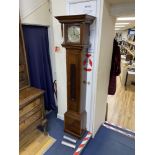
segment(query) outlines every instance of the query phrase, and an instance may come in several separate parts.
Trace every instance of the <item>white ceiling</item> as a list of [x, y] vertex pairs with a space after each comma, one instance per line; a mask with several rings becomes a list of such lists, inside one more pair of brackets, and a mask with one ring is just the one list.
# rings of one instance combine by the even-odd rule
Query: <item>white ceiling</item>
[[[115, 17], [125, 17], [130, 16], [134, 17], [135, 15], [135, 0], [105, 0], [110, 4], [111, 10], [111, 15]], [[117, 23], [122, 22], [126, 22], [130, 24], [124, 26], [126, 27], [123, 28], [121, 28], [121, 30], [125, 30], [129, 28], [133, 28], [135, 25], [135, 21], [116, 21]]]
[[113, 5], [114, 4], [127, 3], [134, 3], [136, 1], [134, 0], [106, 0], [109, 4]]
[[134, 28], [135, 26], [135, 21], [115, 21], [118, 23], [123, 22], [127, 23], [126, 22], [130, 24], [126, 25], [125, 26], [125, 27], [119, 29], [122, 30], [126, 30], [130, 28]]

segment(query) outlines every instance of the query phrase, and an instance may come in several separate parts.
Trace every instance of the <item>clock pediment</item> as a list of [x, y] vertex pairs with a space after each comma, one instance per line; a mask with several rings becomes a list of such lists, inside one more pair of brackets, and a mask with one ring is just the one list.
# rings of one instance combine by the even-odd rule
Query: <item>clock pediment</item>
[[59, 20], [60, 23], [65, 23], [63, 24], [68, 23], [83, 23], [81, 22], [89, 23], [90, 24], [94, 21], [95, 17], [90, 15], [84, 14], [80, 15], [74, 15], [60, 16], [56, 16], [55, 18]]

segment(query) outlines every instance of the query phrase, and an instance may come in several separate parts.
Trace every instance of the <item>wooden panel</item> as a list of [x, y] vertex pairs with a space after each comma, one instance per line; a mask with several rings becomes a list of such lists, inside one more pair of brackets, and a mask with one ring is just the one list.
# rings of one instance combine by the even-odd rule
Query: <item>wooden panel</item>
[[80, 87], [81, 75], [80, 77], [81, 73], [81, 54], [79, 50], [75, 50], [74, 48], [74, 52], [72, 49], [69, 49], [67, 52], [67, 87], [68, 103], [68, 110], [74, 111], [76, 112], [80, 112]]
[[43, 105], [41, 104], [36, 107], [34, 108], [31, 108], [31, 110], [21, 117], [20, 118], [20, 124], [25, 120], [30, 118], [30, 116], [31, 116], [37, 112], [40, 111], [44, 112], [41, 110], [43, 109]]
[[39, 111], [33, 115], [26, 120], [21, 123], [19, 129], [20, 129], [20, 133], [21, 132], [29, 126], [34, 122], [40, 118], [42, 117], [42, 111]]
[[40, 99], [41, 98], [39, 98], [35, 100], [31, 103], [25, 107], [21, 109], [20, 110], [20, 117], [31, 111], [31, 110], [41, 104]]
[[42, 95], [43, 95], [44, 91], [33, 87], [29, 87], [27, 88], [26, 88], [20, 91], [19, 98], [20, 105], [20, 109], [27, 105], [28, 104], [35, 99]]
[[69, 23], [67, 24], [72, 23], [74, 23], [72, 24], [77, 23], [89, 23], [89, 24], [93, 23], [93, 22], [95, 18], [94, 16], [89, 16], [91, 15], [82, 14], [84, 15], [71, 15], [67, 16], [69, 15], [63, 16], [56, 16], [55, 18], [59, 20], [60, 23], [66, 23], [64, 24]]
[[19, 88], [21, 89], [29, 85], [29, 80], [28, 69], [26, 55], [24, 41], [22, 31], [21, 25], [19, 25]]
[[81, 35], [82, 41], [81, 39], [82, 44], [87, 45], [89, 45], [89, 41], [90, 31], [89, 26], [91, 25], [87, 24], [82, 24], [82, 26], [80, 27], [82, 27], [81, 31]]
[[77, 116], [75, 120], [71, 115], [65, 115], [65, 120], [67, 120], [65, 124], [65, 129], [67, 129], [71, 132], [78, 134], [78, 135], [81, 134], [80, 131], [81, 128], [79, 127], [81, 127], [80, 122], [80, 118], [79, 120]]
[[81, 138], [83, 135], [86, 128], [86, 113], [85, 111], [79, 114], [74, 112], [69, 111], [65, 113], [65, 132], [67, 132], [74, 135], [74, 136], [78, 136], [76, 137]]

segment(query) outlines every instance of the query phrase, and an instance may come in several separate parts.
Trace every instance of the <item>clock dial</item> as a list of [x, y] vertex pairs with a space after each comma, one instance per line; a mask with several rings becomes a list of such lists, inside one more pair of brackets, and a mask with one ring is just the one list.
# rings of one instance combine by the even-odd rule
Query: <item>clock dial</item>
[[72, 42], [75, 43], [80, 42], [80, 27], [78, 26], [70, 26], [68, 29], [68, 42]]

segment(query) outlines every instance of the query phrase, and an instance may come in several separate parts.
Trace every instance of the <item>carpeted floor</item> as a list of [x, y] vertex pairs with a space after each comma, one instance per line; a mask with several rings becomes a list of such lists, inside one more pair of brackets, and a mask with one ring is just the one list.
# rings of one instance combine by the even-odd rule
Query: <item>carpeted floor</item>
[[131, 138], [114, 131], [103, 126], [101, 126], [94, 139], [93, 139], [88, 143], [87, 147], [86, 147], [81, 155], [135, 155], [135, 143], [134, 139]]
[[[81, 155], [134, 155], [135, 149], [135, 144], [134, 139], [131, 139], [131, 138], [114, 131], [103, 126], [101, 126], [94, 139], [90, 139], [92, 140], [89, 142], [84, 150]], [[47, 115], [48, 123], [48, 131], [50, 135], [56, 139], [56, 141], [53, 145], [45, 154], [46, 155], [73, 155], [73, 152], [76, 150], [63, 145], [61, 143], [62, 138], [65, 133], [64, 132], [64, 122], [61, 120], [56, 118], [56, 113], [54, 112], [52, 112]], [[81, 142], [79, 139], [76, 146], [78, 147], [78, 146]]]
[[127, 134], [131, 134], [131, 135], [135, 136], [135, 133], [134, 132], [130, 130], [126, 130], [126, 129], [115, 125], [108, 122], [103, 123], [105, 124], [115, 128], [116, 129], [120, 130], [127, 133]]
[[[53, 145], [44, 155], [73, 155], [73, 154], [76, 149], [73, 149], [69, 147], [62, 145], [61, 142], [63, 138], [64, 135], [68, 135], [65, 133], [64, 132], [64, 122], [61, 120], [57, 118], [56, 117], [56, 112], [53, 111], [51, 112], [47, 115], [48, 123], [48, 131], [49, 135], [51, 135], [54, 139], [55, 137], [56, 141]], [[76, 148], [78, 147], [81, 142], [81, 140], [78, 140], [76, 144]], [[85, 133], [84, 137], [86, 135]], [[74, 136], [73, 138], [75, 138]]]

